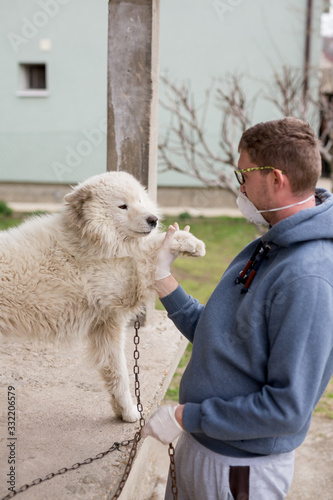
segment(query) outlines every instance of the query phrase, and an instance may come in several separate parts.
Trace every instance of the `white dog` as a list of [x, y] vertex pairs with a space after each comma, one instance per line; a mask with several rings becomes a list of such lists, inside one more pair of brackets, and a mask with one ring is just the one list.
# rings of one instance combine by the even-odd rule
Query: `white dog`
[[[125, 421], [132, 422], [137, 419], [137, 411], [131, 399], [124, 350], [124, 328], [130, 319], [144, 309], [144, 305], [154, 297], [155, 259], [164, 237], [158, 230], [158, 215], [156, 207], [149, 199], [144, 188], [131, 175], [124, 172], [109, 172], [89, 179], [75, 188], [65, 198], [65, 207], [61, 213], [34, 218], [13, 229], [0, 233], [0, 330], [1, 334], [53, 339], [61, 342], [74, 337], [88, 337], [90, 356], [105, 381], [115, 413]], [[177, 231], [173, 240], [174, 251], [200, 257], [205, 254], [204, 244], [186, 231]]]

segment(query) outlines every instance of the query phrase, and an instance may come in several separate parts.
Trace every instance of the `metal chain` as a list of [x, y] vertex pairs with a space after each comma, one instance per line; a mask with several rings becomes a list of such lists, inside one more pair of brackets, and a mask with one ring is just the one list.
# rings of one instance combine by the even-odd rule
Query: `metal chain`
[[140, 385], [139, 378], [139, 374], [140, 370], [138, 365], [138, 361], [140, 357], [140, 352], [139, 354], [138, 346], [140, 342], [139, 332], [140, 326], [140, 321], [137, 319], [134, 324], [135, 335], [134, 336], [134, 341], [135, 347], [133, 356], [134, 358], [134, 365], [133, 369], [135, 380], [135, 394], [137, 401], [137, 408], [140, 415], [140, 428], [139, 432], [141, 438], [141, 431], [145, 424], [145, 420], [143, 417], [143, 407], [141, 403]]
[[99, 453], [99, 454], [92, 458], [88, 458], [81, 462], [76, 463], [70, 467], [67, 468], [65, 467], [61, 469], [54, 473], [50, 473], [43, 478], [38, 478], [34, 480], [30, 483], [24, 485], [17, 490], [12, 491], [7, 495], [0, 500], [8, 500], [32, 487], [42, 483], [55, 477], [59, 475], [62, 475], [70, 471], [75, 470], [81, 467], [81, 466], [89, 464], [96, 460], [103, 458], [108, 454], [116, 450], [120, 451], [120, 447], [125, 447], [132, 443], [135, 439], [122, 441], [121, 443], [115, 442], [107, 451]]
[[[140, 354], [138, 348], [140, 341], [139, 333], [140, 325], [140, 321], [137, 319], [134, 323], [135, 332], [134, 339], [135, 348], [133, 356], [135, 360], [133, 370], [135, 378], [135, 395], [137, 399], [137, 408], [140, 415], [140, 430], [135, 434], [133, 443], [123, 477], [122, 478], [115, 494], [112, 498], [112, 500], [118, 499], [124, 487], [130, 473], [137, 450], [137, 446], [142, 437], [141, 432], [145, 424], [145, 420], [143, 416], [143, 407], [141, 403], [141, 398], [139, 376], [140, 368], [139, 370], [138, 361]], [[169, 446], [170, 466], [170, 471], [172, 482], [172, 488], [173, 500], [178, 500], [178, 493], [176, 479], [176, 474], [173, 445], [170, 442]]]
[[135, 380], [135, 394], [137, 401], [137, 408], [140, 415], [140, 427], [139, 431], [135, 434], [132, 447], [130, 451], [128, 462], [127, 462], [123, 476], [119, 484], [116, 492], [112, 498], [112, 500], [118, 499], [123, 489], [128, 478], [130, 472], [132, 468], [133, 464], [137, 451], [137, 446], [142, 437], [141, 432], [145, 424], [145, 420], [143, 416], [143, 407], [141, 403], [141, 398], [139, 376], [140, 368], [139, 370], [138, 361], [140, 354], [138, 348], [140, 341], [139, 333], [140, 325], [140, 321], [137, 319], [134, 323], [134, 328], [135, 332], [134, 339], [134, 343], [135, 347], [133, 356], [134, 358], [134, 365], [133, 369]]
[[175, 451], [173, 446], [172, 443], [169, 443], [169, 447], [168, 451], [170, 459], [170, 474], [172, 483], [171, 487], [173, 496], [173, 500], [177, 500], [178, 498], [178, 491], [176, 478], [176, 474], [175, 459], [174, 457]]
[[[32, 487], [42, 483], [55, 477], [77, 469], [84, 465], [89, 464], [96, 460], [103, 458], [108, 454], [116, 450], [120, 451], [120, 447], [125, 447], [132, 443], [132, 447], [129, 454], [129, 458], [123, 476], [113, 497], [112, 500], [118, 499], [124, 487], [132, 468], [137, 451], [138, 442], [142, 439], [141, 432], [145, 424], [145, 420], [143, 416], [143, 408], [141, 401], [139, 374], [140, 371], [138, 361], [140, 354], [138, 348], [140, 342], [139, 331], [141, 322], [137, 319], [134, 323], [134, 327], [135, 331], [134, 340], [135, 347], [134, 352], [134, 365], [133, 369], [135, 380], [135, 394], [137, 401], [137, 408], [140, 415], [140, 429], [135, 434], [133, 439], [123, 441], [120, 443], [116, 442], [106, 451], [100, 453], [94, 457], [86, 459], [82, 462], [76, 463], [70, 467], [59, 469], [57, 472], [49, 474], [43, 478], [38, 478], [14, 491], [12, 491], [0, 500], [8, 500]], [[173, 499], [177, 500], [178, 496], [174, 455], [174, 449], [171, 443], [169, 445], [170, 467], [170, 471], [172, 482], [172, 489]]]

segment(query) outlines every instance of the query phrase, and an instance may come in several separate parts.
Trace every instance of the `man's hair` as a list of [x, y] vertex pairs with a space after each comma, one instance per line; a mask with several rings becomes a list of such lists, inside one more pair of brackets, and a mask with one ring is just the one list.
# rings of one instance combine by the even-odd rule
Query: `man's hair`
[[[314, 190], [321, 173], [321, 157], [319, 147], [319, 142], [312, 128], [307, 122], [291, 117], [287, 118], [266, 122], [255, 125], [244, 132], [240, 140], [238, 151], [246, 150], [251, 158], [251, 161], [259, 166], [270, 166], [284, 171], [288, 177], [292, 191], [296, 194], [300, 194]], [[270, 170], [262, 170], [262, 174], [268, 174]]]

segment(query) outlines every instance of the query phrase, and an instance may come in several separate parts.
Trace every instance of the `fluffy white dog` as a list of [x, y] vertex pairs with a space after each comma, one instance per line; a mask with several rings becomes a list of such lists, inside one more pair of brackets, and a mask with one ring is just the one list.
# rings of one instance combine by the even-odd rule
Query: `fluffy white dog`
[[[124, 349], [124, 328], [130, 319], [144, 309], [145, 303], [154, 298], [154, 280], [156, 268], [156, 256], [165, 236], [158, 231], [158, 214], [156, 206], [149, 199], [145, 190], [135, 178], [124, 172], [110, 172], [90, 178], [76, 187], [65, 198], [66, 205], [61, 213], [34, 218], [13, 229], [0, 233], [0, 332], [6, 336], [17, 335], [33, 338], [46, 338], [62, 342], [73, 337], [84, 337], [88, 339], [90, 356], [105, 381], [115, 413], [125, 421], [132, 422], [137, 419], [137, 411], [131, 399]], [[197, 256], [205, 255], [204, 243], [185, 231], [177, 231], [172, 243], [175, 252]]]

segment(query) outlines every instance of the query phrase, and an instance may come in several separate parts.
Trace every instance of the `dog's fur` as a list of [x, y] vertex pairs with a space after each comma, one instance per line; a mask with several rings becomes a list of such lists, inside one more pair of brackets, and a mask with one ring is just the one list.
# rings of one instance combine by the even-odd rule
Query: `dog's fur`
[[[130, 395], [124, 351], [124, 328], [131, 317], [135, 317], [154, 296], [155, 259], [164, 237], [157, 227], [158, 214], [156, 206], [150, 201], [144, 188], [130, 174], [123, 172], [109, 172], [89, 179], [75, 188], [65, 198], [65, 207], [61, 213], [34, 218], [13, 229], [0, 233], [0, 332], [5, 335], [18, 335], [34, 338], [47, 338], [62, 342], [73, 337], [87, 337], [90, 357], [102, 375], [111, 398], [111, 403], [116, 415], [131, 423], [137, 419], [137, 413]], [[186, 231], [177, 231], [172, 243], [175, 251], [196, 256], [205, 255], [204, 244]]]

